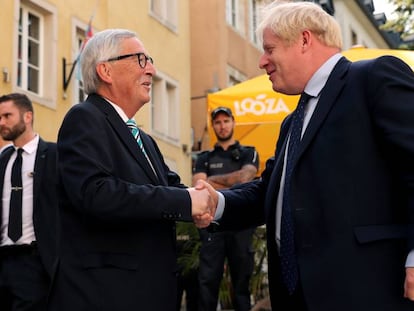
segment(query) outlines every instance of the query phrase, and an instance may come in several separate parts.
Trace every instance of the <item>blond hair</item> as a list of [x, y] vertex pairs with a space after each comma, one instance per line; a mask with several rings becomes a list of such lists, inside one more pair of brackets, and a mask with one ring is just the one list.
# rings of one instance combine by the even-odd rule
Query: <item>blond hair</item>
[[342, 38], [340, 26], [334, 18], [326, 12], [318, 5], [312, 2], [301, 2], [279, 1], [275, 1], [264, 7], [262, 19], [257, 28], [256, 32], [258, 37], [262, 37], [264, 29], [270, 29], [275, 35], [281, 39], [289, 46], [293, 44], [304, 30], [308, 30], [316, 36], [321, 43], [327, 46], [342, 49]]

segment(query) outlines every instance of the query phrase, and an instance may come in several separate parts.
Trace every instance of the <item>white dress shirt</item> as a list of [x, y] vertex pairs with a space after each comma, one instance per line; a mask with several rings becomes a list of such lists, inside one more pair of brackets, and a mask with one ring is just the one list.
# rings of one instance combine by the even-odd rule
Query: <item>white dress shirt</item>
[[[1, 234], [2, 238], [1, 245], [22, 244], [29, 244], [36, 240], [33, 223], [33, 186], [34, 166], [39, 140], [39, 136], [36, 134], [32, 140], [22, 147], [23, 148], [22, 159], [22, 184], [23, 188], [22, 195], [22, 236], [15, 244], [8, 236], [9, 209], [11, 192], [11, 171], [17, 152], [14, 152], [11, 156], [6, 168], [4, 178], [2, 202], [2, 217]], [[19, 147], [14, 146], [15, 150]]]

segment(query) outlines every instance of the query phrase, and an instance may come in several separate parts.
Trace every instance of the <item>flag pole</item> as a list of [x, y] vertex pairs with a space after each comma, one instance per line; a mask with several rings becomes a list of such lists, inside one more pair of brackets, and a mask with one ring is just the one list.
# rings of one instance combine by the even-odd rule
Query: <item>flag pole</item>
[[[66, 99], [66, 91], [72, 77], [74, 70], [75, 69], [80, 57], [82, 51], [87, 41], [92, 37], [93, 33], [92, 26], [92, 22], [99, 4], [99, 0], [97, 0], [96, 3], [95, 7], [91, 16], [90, 17], [88, 25], [85, 34], [85, 38], [82, 44], [78, 54], [76, 58], [72, 64], [67, 64], [66, 62], [66, 58], [62, 58], [62, 63], [63, 71], [62, 69], [63, 81], [63, 86], [64, 96]], [[68, 65], [72, 65], [68, 77], [66, 77], [66, 68]]]
[[[66, 79], [66, 66], [67, 66], [66, 62], [66, 58], [64, 58], [62, 59], [63, 71], [63, 89], [65, 93], [69, 84], [75, 68], [78, 61], [78, 56], [73, 63], [71, 69], [69, 73], [69, 75]], [[68, 65], [70, 65], [69, 63]]]

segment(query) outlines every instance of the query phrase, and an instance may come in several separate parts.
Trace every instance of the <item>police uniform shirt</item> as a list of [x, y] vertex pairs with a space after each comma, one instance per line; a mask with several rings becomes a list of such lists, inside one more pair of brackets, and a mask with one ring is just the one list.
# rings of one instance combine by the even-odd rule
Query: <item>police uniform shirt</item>
[[251, 164], [258, 168], [258, 157], [255, 148], [250, 146], [241, 146], [239, 142], [237, 141], [226, 150], [225, 150], [218, 144], [215, 145], [213, 150], [200, 153], [198, 157], [193, 170], [193, 174], [198, 173], [205, 173], [209, 176], [224, 174], [233, 172], [241, 169], [244, 165]]

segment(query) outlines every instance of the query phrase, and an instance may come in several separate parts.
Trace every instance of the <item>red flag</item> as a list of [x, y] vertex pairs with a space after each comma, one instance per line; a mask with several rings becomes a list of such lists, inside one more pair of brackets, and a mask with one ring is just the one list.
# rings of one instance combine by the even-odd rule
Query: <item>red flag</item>
[[[85, 37], [83, 41], [79, 50], [78, 55], [74, 63], [75, 65], [79, 62], [80, 58], [80, 56], [85, 46], [88, 41], [93, 35], [93, 31], [92, 24], [93, 16], [92, 16], [89, 21], [87, 29], [85, 31]], [[76, 73], [76, 79], [80, 81], [81, 79], [81, 77], [80, 66], [76, 66], [77, 67]]]
[[85, 37], [80, 48], [79, 52], [80, 54], [83, 50], [85, 46], [88, 41], [93, 35], [92, 20], [94, 18], [90, 17], [92, 18], [89, 20], [88, 26], [85, 32]]

